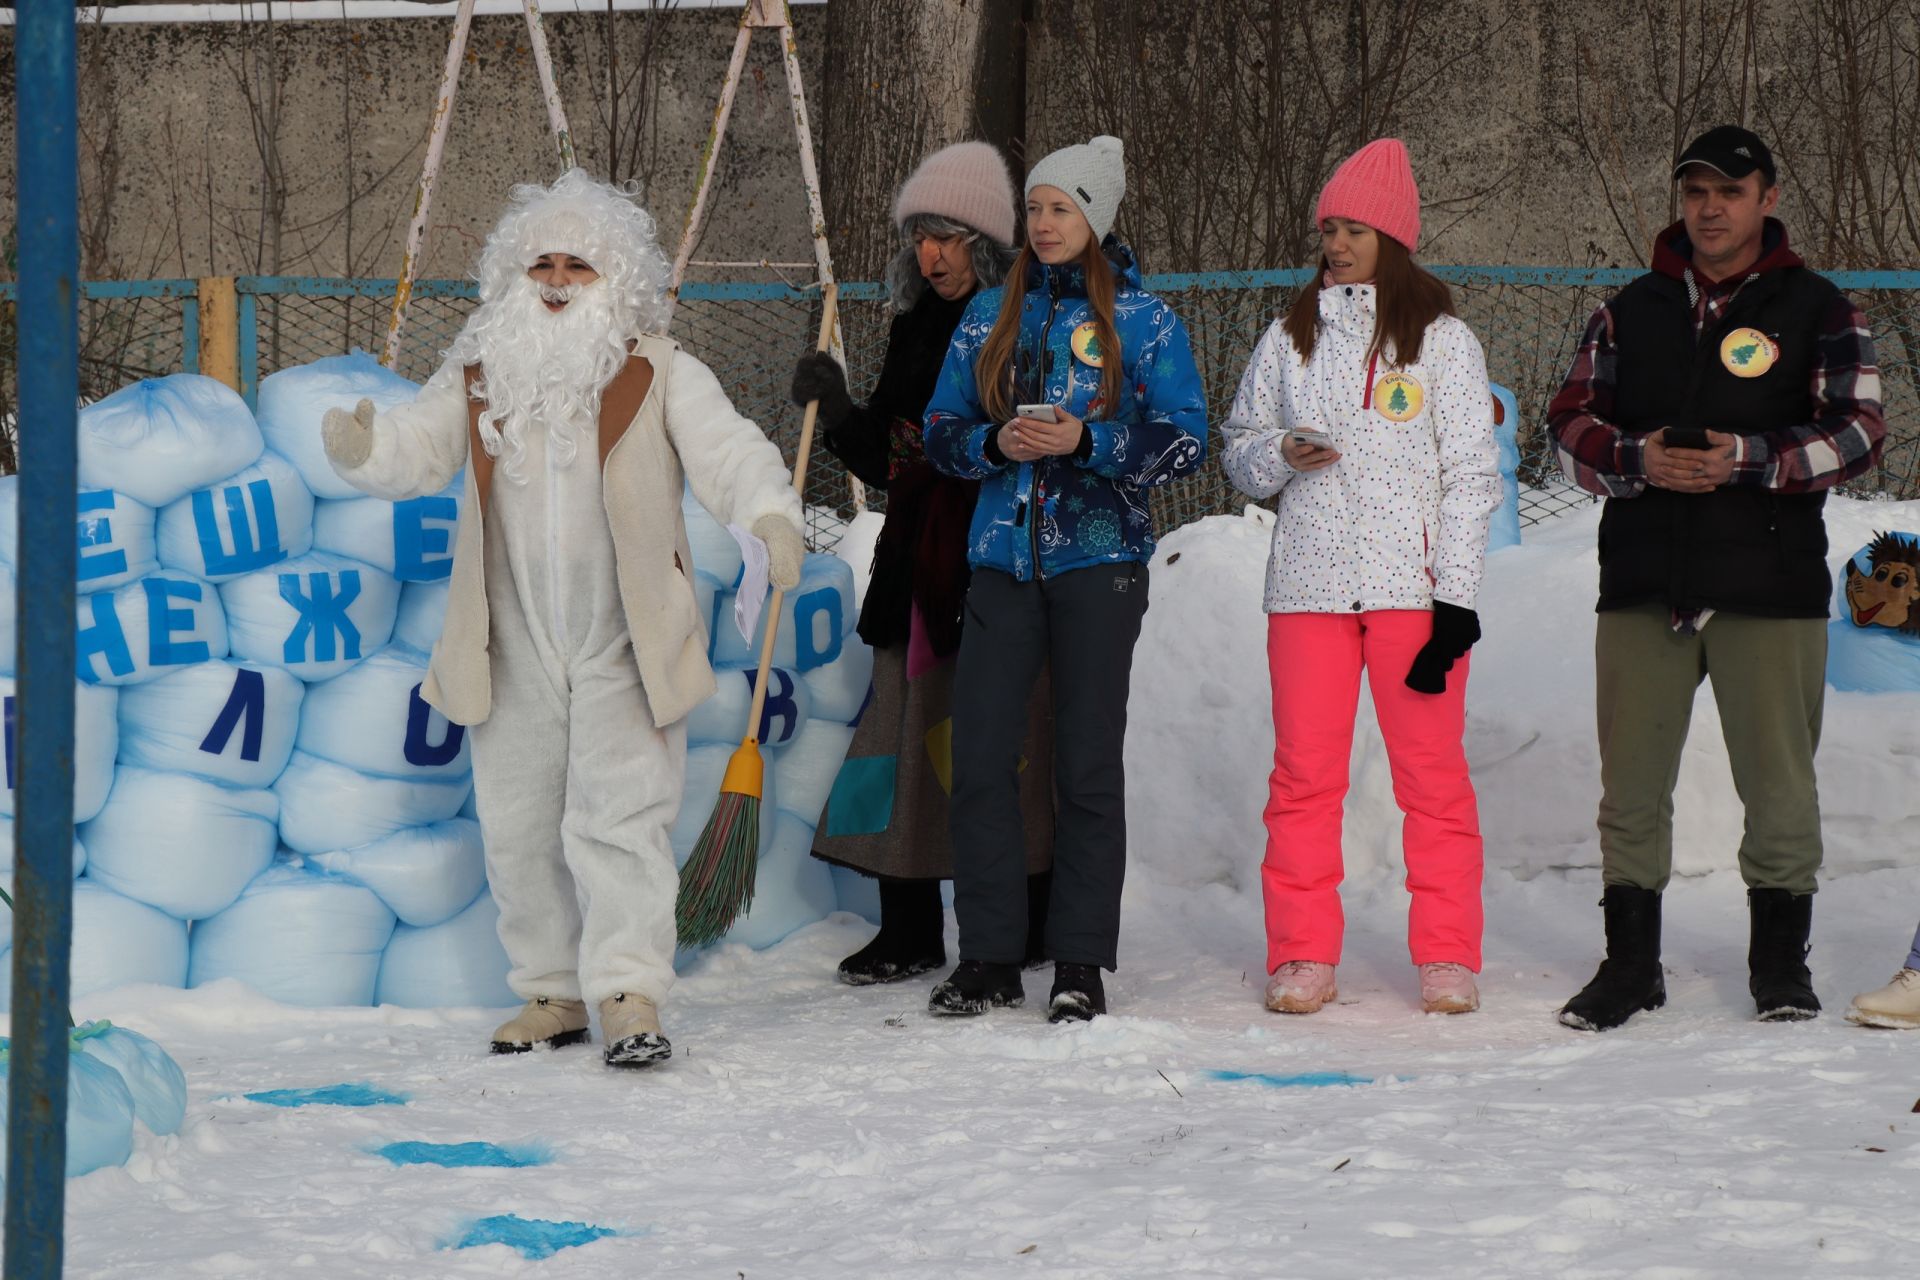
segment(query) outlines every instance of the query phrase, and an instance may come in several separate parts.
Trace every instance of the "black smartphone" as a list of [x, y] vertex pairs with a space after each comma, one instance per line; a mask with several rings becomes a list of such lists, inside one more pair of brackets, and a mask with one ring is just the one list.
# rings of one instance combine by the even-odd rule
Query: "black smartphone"
[[1663, 443], [1665, 447], [1698, 450], [1706, 450], [1712, 447], [1705, 428], [1697, 427], [1669, 426], [1664, 430]]

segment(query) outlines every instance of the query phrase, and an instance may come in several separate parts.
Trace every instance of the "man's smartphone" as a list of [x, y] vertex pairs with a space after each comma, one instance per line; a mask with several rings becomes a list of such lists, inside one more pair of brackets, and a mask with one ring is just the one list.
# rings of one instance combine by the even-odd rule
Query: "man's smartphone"
[[1335, 446], [1333, 438], [1329, 433], [1323, 431], [1294, 429], [1288, 433], [1289, 438], [1296, 443], [1320, 449], [1333, 449]]
[[1017, 416], [1039, 421], [1051, 423], [1057, 422], [1056, 408], [1052, 403], [1021, 405], [1015, 407]]
[[1706, 428], [1697, 426], [1687, 427], [1677, 426], [1670, 426], [1664, 429], [1663, 440], [1664, 447], [1706, 451], [1712, 447]]

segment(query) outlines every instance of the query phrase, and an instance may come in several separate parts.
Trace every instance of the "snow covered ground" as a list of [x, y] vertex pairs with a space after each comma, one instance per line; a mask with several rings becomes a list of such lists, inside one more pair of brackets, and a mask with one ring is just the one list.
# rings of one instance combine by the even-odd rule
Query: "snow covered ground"
[[[229, 982], [189, 992], [128, 988], [83, 1000], [79, 1013], [112, 1018], [160, 1040], [187, 1070], [192, 1106], [179, 1137], [140, 1135], [132, 1162], [69, 1183], [69, 1273], [78, 1276], [573, 1276], [806, 1277], [1889, 1276], [1920, 1257], [1920, 1035], [1858, 1030], [1837, 1016], [1850, 995], [1897, 969], [1920, 910], [1920, 695], [1830, 695], [1821, 773], [1831, 868], [1816, 907], [1814, 975], [1830, 1014], [1809, 1025], [1753, 1024], [1744, 981], [1745, 907], [1732, 864], [1739, 823], [1710, 698], [1703, 692], [1679, 794], [1680, 878], [1666, 899], [1670, 1006], [1601, 1037], [1558, 1028], [1552, 1011], [1588, 977], [1600, 950], [1591, 679], [1592, 513], [1531, 530], [1528, 545], [1494, 556], [1481, 609], [1489, 638], [1475, 651], [1469, 735], [1489, 843], [1484, 1011], [1451, 1019], [1418, 1014], [1384, 758], [1364, 712], [1349, 808], [1348, 946], [1338, 1006], [1308, 1019], [1263, 1011], [1258, 818], [1271, 743], [1258, 595], [1268, 530], [1257, 516], [1203, 521], [1164, 541], [1137, 669], [1128, 746], [1134, 849], [1113, 1015], [1085, 1026], [1049, 1027], [1040, 1011], [1049, 975], [1029, 974], [1030, 1007], [961, 1023], [925, 1015], [926, 981], [859, 991], [836, 986], [832, 967], [871, 927], [840, 915], [761, 953], [728, 948], [685, 974], [667, 1011], [675, 1061], [644, 1077], [610, 1074], [590, 1048], [497, 1059], [484, 1053], [491, 1011], [301, 1010], [272, 1004]], [[591, 1224], [618, 1232], [534, 1261], [502, 1244], [454, 1250], [475, 1221], [500, 1215]], [[532, 1148], [548, 1162], [514, 1169], [395, 1166], [374, 1150], [412, 1140]], [[1835, 503], [1830, 520], [1836, 564], [1878, 528], [1920, 529], [1920, 504]], [[360, 1082], [407, 1098], [403, 1105], [274, 1107], [244, 1094]]]

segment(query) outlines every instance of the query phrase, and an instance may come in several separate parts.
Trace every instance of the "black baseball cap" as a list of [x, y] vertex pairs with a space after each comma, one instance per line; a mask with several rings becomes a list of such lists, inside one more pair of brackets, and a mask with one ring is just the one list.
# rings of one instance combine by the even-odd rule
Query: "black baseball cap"
[[1701, 164], [1737, 181], [1758, 170], [1769, 187], [1777, 183], [1776, 169], [1770, 149], [1755, 133], [1735, 125], [1720, 125], [1699, 136], [1689, 145], [1676, 162], [1672, 176], [1677, 180], [1687, 165]]

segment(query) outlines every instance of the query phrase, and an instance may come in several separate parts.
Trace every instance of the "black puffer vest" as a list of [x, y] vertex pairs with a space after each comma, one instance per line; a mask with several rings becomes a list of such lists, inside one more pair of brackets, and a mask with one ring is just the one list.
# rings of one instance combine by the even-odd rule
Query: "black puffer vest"
[[[1721, 317], [1694, 339], [1686, 282], [1658, 271], [1635, 280], [1611, 302], [1617, 356], [1614, 419], [1624, 432], [1644, 436], [1667, 426], [1698, 426], [1733, 434], [1758, 435], [1810, 421], [1814, 412], [1810, 382], [1822, 320], [1837, 294], [1835, 286], [1801, 265], [1770, 269], [1742, 287]], [[1707, 608], [1770, 617], [1825, 617], [1832, 586], [1825, 559], [1824, 493], [1785, 494], [1728, 485], [1706, 494], [1681, 494], [1649, 486], [1636, 498], [1607, 500], [1600, 528], [1601, 611], [1655, 603], [1690, 612]], [[1742, 377], [1729, 370], [1721, 349], [1726, 335], [1743, 327], [1765, 334], [1779, 351], [1773, 366], [1757, 377]]]

